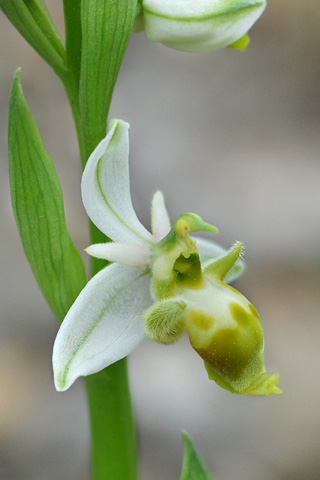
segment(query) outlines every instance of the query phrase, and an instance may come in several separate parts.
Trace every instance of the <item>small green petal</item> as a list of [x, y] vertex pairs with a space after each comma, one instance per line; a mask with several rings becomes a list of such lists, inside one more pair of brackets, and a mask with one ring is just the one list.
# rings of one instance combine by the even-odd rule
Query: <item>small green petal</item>
[[243, 245], [241, 242], [237, 242], [226, 254], [218, 258], [208, 262], [203, 265], [203, 273], [209, 276], [214, 279], [218, 278], [219, 279], [223, 279], [239, 259]]
[[245, 51], [251, 40], [248, 34], [246, 34], [228, 46], [228, 48], [236, 49], [241, 51]]

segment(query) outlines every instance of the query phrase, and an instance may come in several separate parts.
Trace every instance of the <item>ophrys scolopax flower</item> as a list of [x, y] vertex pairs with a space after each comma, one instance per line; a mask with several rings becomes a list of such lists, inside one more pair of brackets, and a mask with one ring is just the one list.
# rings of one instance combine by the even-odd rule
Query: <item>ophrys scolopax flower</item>
[[130, 194], [128, 156], [129, 152], [128, 131], [129, 125], [121, 120], [112, 120], [108, 133], [89, 158], [82, 180], [82, 196], [87, 213], [95, 225], [114, 242], [92, 245], [86, 250], [90, 255], [114, 262], [92, 278], [71, 307], [58, 333], [54, 347], [53, 360], [56, 389], [65, 390], [80, 376], [95, 373], [129, 354], [148, 337], [163, 344], [173, 344], [187, 330], [191, 345], [203, 359], [210, 378], [222, 387], [234, 393], [268, 394], [282, 392], [276, 387], [280, 376], [276, 373], [267, 373], [264, 364], [264, 340], [262, 326], [256, 310], [244, 296], [226, 283], [239, 275], [243, 267], [240, 257], [242, 243], [237, 243], [227, 252], [215, 243], [189, 235], [198, 231], [217, 232], [217, 228], [205, 222], [197, 214], [185, 213], [179, 216], [172, 228], [162, 194], [158, 191], [153, 198], [151, 208], [152, 233], [148, 232], [138, 219], [133, 208]]

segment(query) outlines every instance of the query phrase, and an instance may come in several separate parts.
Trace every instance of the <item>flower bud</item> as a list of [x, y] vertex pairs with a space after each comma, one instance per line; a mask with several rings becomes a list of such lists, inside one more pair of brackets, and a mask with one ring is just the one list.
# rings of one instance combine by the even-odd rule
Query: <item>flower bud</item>
[[[160, 42], [167, 46], [178, 50], [191, 51], [207, 51], [231, 46], [235, 48], [244, 49], [248, 42], [247, 32], [261, 15], [266, 5], [266, 0], [142, 0], [142, 8], [136, 22], [136, 30], [145, 29], [147, 38], [152, 41]], [[237, 43], [244, 36], [246, 41]]]

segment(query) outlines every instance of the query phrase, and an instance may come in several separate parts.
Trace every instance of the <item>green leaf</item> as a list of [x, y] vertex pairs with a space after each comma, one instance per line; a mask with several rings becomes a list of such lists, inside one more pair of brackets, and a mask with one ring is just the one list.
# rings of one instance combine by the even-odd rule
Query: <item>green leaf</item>
[[182, 432], [184, 443], [184, 456], [180, 480], [212, 480], [212, 478], [205, 466], [202, 460], [194, 448], [192, 443], [189, 437], [186, 432]]
[[57, 318], [61, 321], [86, 283], [86, 275], [83, 262], [70, 237], [66, 228], [62, 192], [53, 164], [43, 145], [36, 124], [23, 96], [20, 79], [20, 72], [16, 71], [10, 96], [9, 109], [9, 166], [12, 203], [15, 217], [25, 252], [36, 279], [49, 305]]
[[54, 70], [60, 76], [64, 77], [67, 71], [65, 50], [63, 44], [50, 16], [43, 0], [0, 0], [0, 8], [24, 38]]
[[109, 108], [114, 87], [135, 19], [137, 0], [82, 0], [81, 5], [82, 33], [82, 49], [80, 83], [79, 99], [81, 116], [84, 127], [86, 142], [87, 158], [105, 134], [107, 118]]

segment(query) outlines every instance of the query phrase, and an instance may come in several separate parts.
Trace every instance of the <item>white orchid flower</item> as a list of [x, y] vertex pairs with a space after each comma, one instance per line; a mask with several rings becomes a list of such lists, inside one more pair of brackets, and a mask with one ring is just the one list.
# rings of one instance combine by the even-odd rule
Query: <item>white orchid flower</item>
[[148, 40], [162, 43], [167, 46], [178, 50], [193, 51], [206, 51], [223, 48], [228, 46], [244, 50], [249, 41], [248, 31], [264, 11], [266, 4], [266, 0], [141, 0], [139, 14], [136, 20], [135, 31], [145, 30]]
[[[216, 244], [207, 240], [191, 238], [188, 233], [203, 230], [216, 233], [216, 228], [204, 222], [198, 215], [187, 213], [180, 215], [172, 228], [162, 195], [159, 191], [154, 195], [151, 206], [152, 234], [139, 222], [132, 205], [130, 193], [128, 157], [128, 124], [120, 120], [112, 120], [108, 133], [89, 158], [82, 180], [82, 193], [84, 205], [89, 216], [96, 226], [114, 242], [92, 245], [86, 250], [90, 255], [114, 262], [92, 278], [71, 307], [57, 335], [53, 353], [53, 363], [56, 389], [62, 391], [68, 389], [78, 377], [95, 373], [131, 353], [148, 337], [160, 343], [171, 344], [178, 340], [186, 329], [193, 347], [205, 361], [209, 376], [224, 388], [237, 393], [279, 393], [276, 385], [279, 375], [266, 373], [263, 361], [263, 333], [259, 318], [253, 307], [241, 294], [223, 282], [235, 279], [241, 272], [243, 264], [239, 258], [242, 244], [238, 243], [228, 252]], [[228, 361], [231, 367], [228, 371]]]

